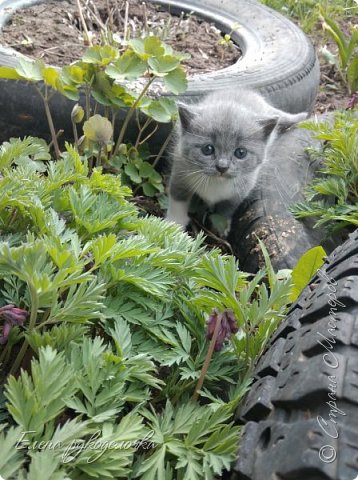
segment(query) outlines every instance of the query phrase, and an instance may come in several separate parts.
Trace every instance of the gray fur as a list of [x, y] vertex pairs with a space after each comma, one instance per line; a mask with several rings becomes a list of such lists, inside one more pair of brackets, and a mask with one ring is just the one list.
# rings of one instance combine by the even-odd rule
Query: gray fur
[[[306, 113], [288, 114], [272, 106], [259, 94], [249, 90], [233, 91], [218, 91], [208, 95], [199, 103], [191, 105], [179, 105], [179, 120], [177, 126], [177, 133], [172, 156], [173, 163], [170, 181], [168, 219], [185, 226], [189, 220], [187, 212], [190, 200], [193, 194], [197, 194], [210, 206], [223, 202], [229, 206], [227, 211], [230, 216], [235, 209], [249, 194], [257, 183], [261, 169], [268, 160], [275, 138], [284, 131], [307, 117]], [[214, 146], [214, 154], [204, 155], [202, 148], [208, 145]], [[236, 158], [235, 153], [239, 147], [247, 151], [245, 158]]]

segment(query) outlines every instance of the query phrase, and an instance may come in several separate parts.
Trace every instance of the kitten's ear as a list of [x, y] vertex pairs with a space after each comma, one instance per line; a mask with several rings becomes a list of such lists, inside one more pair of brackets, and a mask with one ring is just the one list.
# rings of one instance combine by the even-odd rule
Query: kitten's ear
[[182, 127], [186, 130], [188, 129], [192, 119], [193, 119], [195, 114], [189, 106], [183, 103], [178, 103], [177, 106], [178, 104], [179, 119]]
[[278, 124], [278, 129], [282, 132], [290, 128], [300, 122], [308, 118], [308, 113], [304, 112], [296, 114], [290, 114], [285, 112], [281, 112], [283, 113], [280, 117]]
[[272, 132], [277, 125], [280, 119], [279, 115], [276, 115], [271, 117], [260, 119], [258, 122], [260, 126], [261, 126], [265, 137], [268, 137]]
[[277, 127], [277, 132], [281, 133], [287, 130], [293, 126], [301, 121], [305, 120], [309, 115], [305, 112], [294, 114], [290, 114], [276, 109], [276, 113], [271, 117], [262, 119], [257, 122], [262, 126], [265, 136], [267, 137], [271, 134], [275, 127]]

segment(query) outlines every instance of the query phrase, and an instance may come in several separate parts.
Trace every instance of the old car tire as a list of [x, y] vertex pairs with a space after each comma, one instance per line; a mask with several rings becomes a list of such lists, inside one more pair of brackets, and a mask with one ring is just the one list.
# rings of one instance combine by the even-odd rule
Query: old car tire
[[232, 32], [232, 39], [242, 48], [242, 56], [235, 65], [209, 74], [195, 76], [189, 80], [189, 87], [184, 96], [188, 98], [197, 97], [209, 91], [237, 87], [253, 88], [258, 90], [269, 99], [272, 104], [288, 112], [295, 113], [304, 111], [311, 112], [313, 108], [319, 84], [319, 63], [314, 49], [308, 37], [292, 22], [273, 10], [254, 0], [155, 0], [155, 3], [169, 5], [174, 13], [183, 10], [196, 12], [199, 16], [215, 23], [223, 32], [230, 32], [235, 23], [239, 24], [238, 31]]
[[292, 307], [288, 316], [275, 333], [266, 352], [259, 361], [255, 370], [255, 381], [239, 413], [240, 419], [246, 423], [241, 441], [233, 480], [355, 480], [358, 472], [358, 229], [348, 241], [335, 250]]
[[[169, 6], [173, 13], [183, 10], [197, 12], [199, 16], [215, 23], [225, 32], [230, 32], [234, 23], [239, 22], [238, 32], [232, 32], [232, 38], [242, 47], [243, 55], [235, 65], [209, 74], [193, 76], [189, 78], [189, 88], [182, 97], [186, 101], [196, 101], [203, 95], [213, 90], [231, 87], [247, 87], [258, 89], [276, 106], [292, 113], [312, 110], [319, 85], [319, 65], [312, 43], [299, 28], [283, 16], [253, 0], [157, 0], [153, 2]], [[32, 86], [22, 82], [6, 81], [0, 80], [0, 108], [6, 115], [0, 115], [0, 129], [2, 141], [10, 135], [19, 136], [32, 134], [42, 136], [48, 133], [47, 125], [44, 120], [43, 107]], [[70, 113], [73, 103], [59, 95], [55, 95], [52, 100], [52, 108], [55, 125], [64, 129], [65, 135], [71, 135]], [[38, 3], [38, 0], [0, 0], [0, 28], [5, 24], [13, 9]], [[14, 50], [0, 46], [0, 65], [14, 66], [16, 62], [16, 54]], [[169, 126], [164, 124], [152, 141], [154, 146], [158, 146], [168, 134]]]

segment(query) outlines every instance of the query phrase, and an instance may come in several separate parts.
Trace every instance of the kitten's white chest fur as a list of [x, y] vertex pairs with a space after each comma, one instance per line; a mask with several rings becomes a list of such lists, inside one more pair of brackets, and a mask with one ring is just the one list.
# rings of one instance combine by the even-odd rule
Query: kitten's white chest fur
[[193, 179], [188, 181], [189, 185], [191, 185], [193, 191], [201, 198], [210, 206], [212, 206], [219, 202], [223, 201], [228, 200], [234, 197], [236, 193], [235, 186], [235, 179], [231, 178], [227, 178], [218, 176], [206, 177], [201, 174], [197, 174]]
[[166, 218], [185, 227], [189, 221], [188, 210], [191, 197], [195, 194], [202, 198], [209, 206], [229, 200], [234, 206], [227, 211], [232, 211], [246, 198], [257, 183], [263, 165], [269, 157], [270, 149], [274, 148], [275, 138], [293, 125], [307, 117], [306, 113], [290, 114], [277, 109], [271, 105], [258, 93], [251, 91], [218, 91], [207, 96], [200, 103], [188, 106], [179, 106], [180, 121], [177, 126], [177, 136], [174, 150], [169, 192], [169, 206]]

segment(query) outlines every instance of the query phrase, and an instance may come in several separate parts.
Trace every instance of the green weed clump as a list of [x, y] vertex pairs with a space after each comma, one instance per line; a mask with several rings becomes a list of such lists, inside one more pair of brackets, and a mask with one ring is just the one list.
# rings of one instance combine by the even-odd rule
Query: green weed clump
[[322, 167], [316, 179], [307, 187], [305, 195], [306, 201], [292, 206], [291, 210], [297, 218], [303, 218], [312, 217], [317, 219], [315, 226], [325, 225], [330, 232], [358, 226], [358, 127], [357, 110], [336, 113], [333, 123], [309, 121], [302, 124], [302, 128], [307, 128], [315, 133], [314, 138], [321, 140], [321, 146], [309, 149], [311, 155], [322, 160]]
[[312, 34], [320, 19], [320, 8], [329, 16], [336, 19], [343, 19], [349, 17], [353, 17], [357, 14], [358, 6], [354, 0], [339, 0], [332, 2], [328, 0], [322, 0], [318, 1], [314, 0], [261, 0], [262, 3], [272, 8], [289, 17], [296, 19], [304, 31]]
[[349, 92], [351, 94], [358, 90], [358, 29], [352, 26], [348, 35], [343, 32], [339, 26], [339, 24], [326, 14], [322, 7], [320, 9], [320, 15], [323, 22], [323, 27], [329, 34], [336, 44], [338, 49], [338, 58], [327, 50], [326, 51], [326, 55], [330, 62], [336, 65], [344, 84], [346, 85]]

